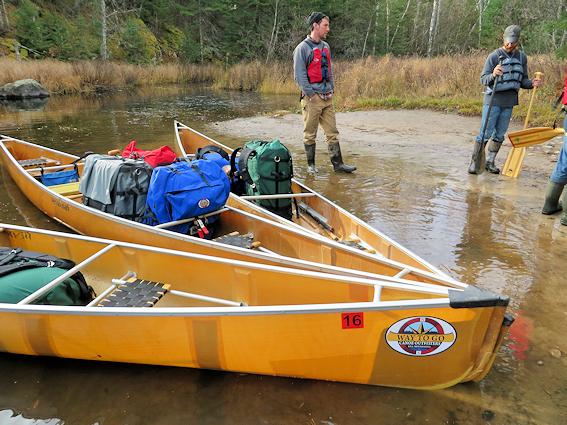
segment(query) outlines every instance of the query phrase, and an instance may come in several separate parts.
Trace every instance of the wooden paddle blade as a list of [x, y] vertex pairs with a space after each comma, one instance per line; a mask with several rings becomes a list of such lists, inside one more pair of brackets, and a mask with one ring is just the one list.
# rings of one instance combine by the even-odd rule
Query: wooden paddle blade
[[508, 133], [507, 137], [514, 148], [520, 148], [539, 144], [547, 141], [553, 138], [564, 134], [564, 128], [539, 127], [535, 127]]
[[505, 163], [501, 173], [506, 176], [516, 178], [519, 176], [525, 155], [526, 148], [513, 148], [509, 151], [508, 156]]

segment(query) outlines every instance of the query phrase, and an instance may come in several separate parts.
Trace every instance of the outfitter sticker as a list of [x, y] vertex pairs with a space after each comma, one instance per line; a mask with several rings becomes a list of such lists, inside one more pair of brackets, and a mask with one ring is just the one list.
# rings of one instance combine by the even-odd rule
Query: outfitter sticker
[[456, 340], [457, 335], [453, 326], [444, 320], [426, 316], [406, 318], [398, 321], [389, 327], [385, 335], [386, 341], [391, 348], [400, 353], [411, 356], [429, 356], [438, 354], [450, 348]]

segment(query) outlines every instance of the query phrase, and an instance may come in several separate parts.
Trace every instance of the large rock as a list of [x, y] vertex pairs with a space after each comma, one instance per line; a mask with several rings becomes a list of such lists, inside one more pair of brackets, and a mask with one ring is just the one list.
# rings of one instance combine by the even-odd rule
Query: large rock
[[50, 95], [48, 91], [36, 81], [32, 79], [23, 79], [25, 80], [20, 80], [7, 84], [0, 88], [0, 99], [13, 99], [36, 98], [40, 98], [49, 97]]

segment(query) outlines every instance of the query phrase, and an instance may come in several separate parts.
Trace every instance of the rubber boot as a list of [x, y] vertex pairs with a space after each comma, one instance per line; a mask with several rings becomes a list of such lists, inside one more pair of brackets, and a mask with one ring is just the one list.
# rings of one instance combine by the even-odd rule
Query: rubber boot
[[[564, 209], [563, 212], [560, 222], [563, 225], [567, 226], [567, 209]], [[567, 206], [567, 190], [565, 190], [563, 191], [562, 200], [562, 204], [566, 206]]]
[[474, 141], [474, 146], [475, 144], [468, 170], [468, 174], [482, 174], [484, 171], [484, 167], [482, 166], [484, 163], [484, 159], [485, 153], [484, 149], [486, 142], [482, 143]]
[[542, 209], [542, 214], [547, 215], [553, 214], [562, 210], [562, 206], [560, 205], [559, 200], [563, 191], [564, 184], [559, 184], [549, 180], [546, 190], [545, 197], [544, 205]]
[[502, 142], [491, 140], [488, 146], [488, 151], [487, 158], [485, 166], [486, 171], [488, 171], [493, 174], [500, 174], [500, 169], [495, 166], [495, 160], [496, 156], [500, 149]]
[[308, 173], [315, 174], [319, 171], [318, 170], [315, 165], [315, 153], [316, 145], [314, 144], [304, 144], [307, 160], [307, 165], [308, 165], [307, 169]]
[[344, 164], [343, 161], [340, 147], [340, 143], [333, 143], [328, 145], [328, 149], [330, 157], [331, 162], [333, 166], [335, 172], [340, 172], [351, 173], [356, 170], [357, 167]]

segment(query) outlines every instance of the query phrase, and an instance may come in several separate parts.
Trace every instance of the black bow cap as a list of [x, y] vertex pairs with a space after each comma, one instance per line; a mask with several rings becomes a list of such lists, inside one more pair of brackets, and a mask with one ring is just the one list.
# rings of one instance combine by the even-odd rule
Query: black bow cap
[[308, 16], [307, 21], [307, 22], [310, 28], [314, 23], [318, 23], [317, 24], [327, 17], [324, 13], [320, 12], [313, 12]]

